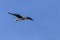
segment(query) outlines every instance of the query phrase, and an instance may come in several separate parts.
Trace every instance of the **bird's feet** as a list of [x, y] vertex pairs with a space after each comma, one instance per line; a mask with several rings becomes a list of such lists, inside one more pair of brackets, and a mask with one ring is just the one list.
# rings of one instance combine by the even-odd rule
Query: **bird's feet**
[[16, 21], [18, 21], [17, 19]]

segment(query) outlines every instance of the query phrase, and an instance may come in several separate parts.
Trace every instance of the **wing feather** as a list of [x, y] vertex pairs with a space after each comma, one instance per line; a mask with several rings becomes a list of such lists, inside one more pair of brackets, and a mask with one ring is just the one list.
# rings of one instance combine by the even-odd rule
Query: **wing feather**
[[15, 16], [19, 18], [23, 18], [21, 15], [17, 14], [13, 14], [9, 12], [8, 13]]
[[30, 17], [27, 17], [25, 18], [33, 21], [34, 20]]

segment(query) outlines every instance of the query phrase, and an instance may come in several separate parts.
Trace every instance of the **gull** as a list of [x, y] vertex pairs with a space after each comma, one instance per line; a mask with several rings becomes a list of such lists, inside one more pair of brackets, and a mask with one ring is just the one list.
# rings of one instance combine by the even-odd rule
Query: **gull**
[[25, 20], [25, 19], [33, 21], [34, 20], [30, 17], [26, 17], [22, 16], [21, 15], [16, 13], [12, 13], [8, 12], [8, 14], [15, 16], [17, 18], [16, 21], [21, 20]]

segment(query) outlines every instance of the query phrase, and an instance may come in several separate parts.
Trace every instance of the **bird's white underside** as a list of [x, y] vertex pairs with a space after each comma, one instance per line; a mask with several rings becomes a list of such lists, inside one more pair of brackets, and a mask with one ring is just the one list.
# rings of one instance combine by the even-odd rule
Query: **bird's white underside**
[[16, 18], [16, 20], [23, 20], [20, 18]]
[[[16, 20], [22, 20], [24, 19], [18, 18], [16, 16]], [[25, 18], [27, 17], [22, 17]]]

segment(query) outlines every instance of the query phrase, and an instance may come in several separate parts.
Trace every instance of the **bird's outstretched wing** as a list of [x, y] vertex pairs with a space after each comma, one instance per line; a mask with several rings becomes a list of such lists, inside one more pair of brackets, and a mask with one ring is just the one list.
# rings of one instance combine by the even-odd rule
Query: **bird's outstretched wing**
[[26, 17], [26, 19], [31, 20], [33, 21], [34, 20], [30, 17]]
[[21, 15], [17, 14], [13, 14], [9, 12], [8, 13], [15, 16], [19, 18], [23, 18]]

